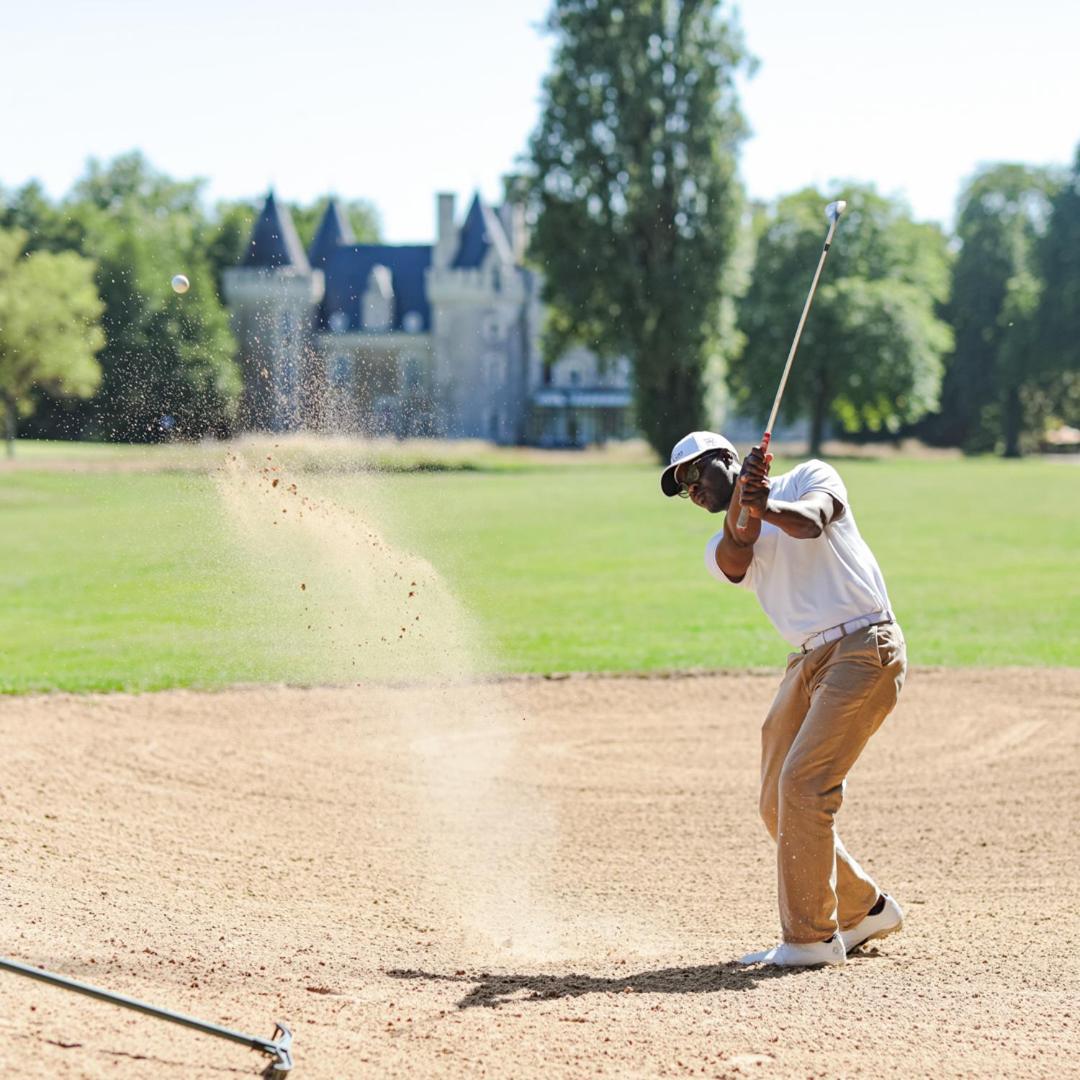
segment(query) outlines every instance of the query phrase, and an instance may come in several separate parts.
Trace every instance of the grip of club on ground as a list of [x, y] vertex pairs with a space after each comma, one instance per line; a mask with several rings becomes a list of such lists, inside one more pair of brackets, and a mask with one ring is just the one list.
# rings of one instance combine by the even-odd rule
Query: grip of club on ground
[[[763, 449], [767, 450], [782, 397], [803, 329], [833, 237], [840, 216], [846, 208], [846, 200], [837, 200], [826, 206], [826, 216], [830, 223], [827, 235], [799, 321], [776, 394], [762, 441]], [[742, 506], [737, 522], [737, 527], [740, 531], [745, 528], [749, 519], [749, 510]]]

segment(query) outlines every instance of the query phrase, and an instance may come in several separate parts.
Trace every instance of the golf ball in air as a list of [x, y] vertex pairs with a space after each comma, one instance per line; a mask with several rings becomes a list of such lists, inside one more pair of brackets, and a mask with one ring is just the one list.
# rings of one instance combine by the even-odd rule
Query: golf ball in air
[[171, 281], [171, 285], [174, 291], [179, 294], [186, 293], [190, 287], [190, 283], [187, 277], [182, 274], [176, 274]]

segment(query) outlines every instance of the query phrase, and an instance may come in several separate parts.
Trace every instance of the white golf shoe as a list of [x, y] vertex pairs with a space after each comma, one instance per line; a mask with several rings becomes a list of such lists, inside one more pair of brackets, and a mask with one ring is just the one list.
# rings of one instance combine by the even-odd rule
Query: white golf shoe
[[843, 965], [846, 960], [846, 951], [839, 935], [835, 935], [827, 941], [802, 944], [784, 942], [770, 949], [745, 955], [739, 962], [744, 965], [759, 964], [783, 967], [807, 967], [827, 965]]
[[903, 925], [903, 912], [898, 903], [888, 894], [883, 894], [884, 904], [879, 914], [869, 914], [853, 927], [840, 933], [845, 949], [849, 953], [871, 940], [885, 937], [900, 930]]

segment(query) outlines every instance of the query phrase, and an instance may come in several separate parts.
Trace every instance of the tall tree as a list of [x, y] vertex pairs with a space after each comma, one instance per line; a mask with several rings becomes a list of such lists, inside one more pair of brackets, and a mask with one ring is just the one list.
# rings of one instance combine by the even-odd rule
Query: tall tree
[[717, 340], [727, 270], [743, 202], [736, 175], [736, 151], [747, 130], [737, 103], [733, 77], [749, 63], [739, 31], [722, 10], [721, 0], [555, 0], [546, 28], [556, 39], [553, 69], [544, 82], [542, 118], [530, 141], [531, 167], [523, 181], [536, 215], [529, 256], [544, 274], [544, 298], [550, 309], [544, 348], [550, 360], [573, 340], [588, 345], [602, 357], [629, 356], [633, 362], [635, 407], [639, 426], [661, 456], [687, 431], [704, 424], [704, 373]]
[[98, 321], [104, 308], [95, 288], [93, 263], [72, 252], [55, 253], [44, 251], [27, 254], [28, 234], [22, 230], [0, 230], [0, 403], [8, 456], [13, 456], [17, 415], [30, 413], [34, 406], [33, 387], [45, 387], [57, 396], [90, 397], [100, 382], [101, 370], [95, 358], [105, 339]]
[[1080, 426], [1080, 147], [1078, 147], [1070, 174], [1053, 199], [1049, 225], [1039, 247], [1038, 262], [1043, 282], [1043, 289], [1037, 318], [1039, 359], [1046, 372], [1041, 387], [1044, 399], [1039, 409], [1037, 401], [1032, 403], [1042, 415], [1050, 414], [1074, 426]]
[[954, 267], [950, 317], [955, 333], [955, 347], [948, 363], [943, 389], [939, 430], [943, 441], [977, 452], [1001, 448], [1005, 456], [1019, 456], [1022, 436], [1033, 420], [1025, 405], [1025, 389], [1038, 382], [1045, 370], [1038, 344], [1038, 318], [1042, 280], [1038, 259], [1039, 244], [1046, 234], [1052, 201], [1059, 185], [1053, 170], [1018, 164], [995, 164], [979, 170], [960, 195], [957, 235], [961, 245]]
[[[937, 226], [913, 221], [907, 208], [865, 186], [851, 186], [841, 193], [848, 203], [826, 265], [783, 398], [782, 417], [809, 419], [811, 452], [818, 453], [829, 422], [850, 433], [892, 431], [921, 417], [937, 403], [942, 357], [951, 344], [951, 333], [937, 311], [948, 293], [949, 263], [946, 238]], [[728, 385], [734, 408], [766, 420], [821, 250], [827, 226], [824, 211], [828, 198], [812, 188], [781, 199], [774, 208], [759, 213], [755, 222], [756, 256], [749, 287], [738, 306], [738, 325], [746, 341], [742, 356], [728, 367]]]

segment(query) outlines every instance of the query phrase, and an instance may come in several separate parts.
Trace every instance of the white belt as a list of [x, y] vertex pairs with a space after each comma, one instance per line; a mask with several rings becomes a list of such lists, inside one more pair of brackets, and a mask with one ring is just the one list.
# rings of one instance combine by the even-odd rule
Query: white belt
[[894, 622], [894, 617], [891, 611], [880, 611], [856, 618], [816, 633], [804, 641], [801, 647], [801, 652], [806, 653], [820, 646], [837, 640], [858, 630], [880, 624]]

